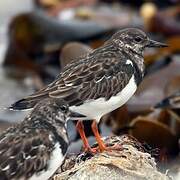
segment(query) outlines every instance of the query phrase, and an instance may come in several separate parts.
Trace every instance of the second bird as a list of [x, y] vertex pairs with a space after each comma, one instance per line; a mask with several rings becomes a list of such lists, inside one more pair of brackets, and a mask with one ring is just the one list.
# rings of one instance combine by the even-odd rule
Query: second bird
[[42, 101], [38, 102], [30, 114], [21, 122], [3, 132], [0, 136], [0, 180], [21, 180], [19, 179], [28, 180], [46, 180], [50, 178], [62, 164], [66, 154], [68, 148], [69, 142], [66, 127], [66, 125], [70, 112], [67, 106], [61, 101], [55, 101], [51, 99], [43, 99]]
[[[100, 151], [107, 150], [107, 148], [103, 142], [99, 133], [98, 132], [97, 124], [102, 116], [118, 108], [127, 102], [131, 96], [135, 93], [137, 87], [143, 79], [145, 69], [144, 64], [143, 51], [144, 53], [145, 48], [152, 47], [165, 47], [165, 44], [151, 40], [143, 31], [135, 28], [127, 28], [116, 33], [102, 46], [84, 56], [78, 58], [80, 59], [67, 65], [59, 75], [56, 80], [41, 90], [17, 102], [11, 106], [11, 109], [18, 109], [18, 110], [31, 108], [39, 101], [44, 98], [62, 99], [69, 105], [69, 109], [76, 114], [74, 118], [75, 119], [81, 118], [81, 120], [91, 119], [94, 120], [92, 124], [92, 130], [98, 143]], [[93, 151], [90, 147], [85, 135], [82, 122], [78, 120], [77, 127], [78, 129], [86, 150]]]

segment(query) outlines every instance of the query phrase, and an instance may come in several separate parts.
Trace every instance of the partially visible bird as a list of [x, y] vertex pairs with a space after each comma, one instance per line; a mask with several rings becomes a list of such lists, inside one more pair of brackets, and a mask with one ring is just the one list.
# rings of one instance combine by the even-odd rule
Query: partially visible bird
[[[143, 79], [145, 67], [144, 66], [144, 62], [143, 53], [146, 47], [166, 47], [167, 45], [152, 40], [141, 30], [134, 28], [127, 28], [116, 33], [102, 46], [87, 54], [79, 58], [79, 61], [73, 61], [64, 68], [55, 81], [50, 84], [41, 90], [13, 104], [10, 108], [19, 110], [31, 108], [40, 100], [47, 97], [54, 99], [62, 99], [69, 105], [69, 109], [77, 114], [76, 119], [78, 118], [82, 120], [93, 119], [92, 130], [98, 143], [100, 151], [108, 150], [103, 142], [97, 128], [97, 124], [100, 120], [102, 116], [116, 109], [126, 103], [135, 92], [138, 86]], [[85, 135], [83, 126], [80, 120], [77, 125], [81, 137], [84, 143], [85, 149], [92, 151]]]
[[20, 123], [8, 129], [0, 135], [0, 179], [3, 180], [17, 179], [17, 180], [21, 179], [46, 180], [50, 178], [61, 165], [65, 157], [69, 142], [66, 129], [66, 122], [68, 118], [69, 111], [67, 106], [61, 102], [55, 101], [51, 99], [44, 99], [37, 104], [34, 108], [32, 112]]
[[155, 105], [155, 108], [165, 108], [176, 109], [180, 109], [180, 91], [179, 91], [175, 93], [168, 97], [167, 97], [160, 102]]

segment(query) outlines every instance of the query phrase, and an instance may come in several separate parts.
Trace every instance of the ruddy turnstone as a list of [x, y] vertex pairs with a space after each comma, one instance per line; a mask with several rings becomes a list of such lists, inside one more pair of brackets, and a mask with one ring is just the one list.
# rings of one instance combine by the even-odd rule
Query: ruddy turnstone
[[[98, 131], [97, 124], [100, 120], [102, 116], [116, 109], [126, 103], [136, 90], [144, 75], [144, 63], [143, 52], [146, 47], [165, 47], [166, 45], [162, 43], [151, 40], [143, 31], [135, 28], [128, 28], [115, 33], [104, 45], [81, 57], [80, 56], [78, 61], [74, 61], [66, 66], [59, 75], [56, 80], [38, 92], [23, 99], [17, 102], [11, 106], [11, 109], [24, 109], [31, 108], [41, 99], [48, 97], [54, 99], [63, 99], [69, 106], [70, 110], [79, 114], [75, 118], [76, 120], [79, 115], [82, 115], [81, 120], [89, 119], [93, 119], [92, 128], [94, 134], [99, 145], [99, 149], [102, 151], [106, 149], [106, 147], [102, 140]], [[85, 148], [90, 150], [90, 147], [84, 133], [82, 122], [80, 120], [77, 125], [81, 137], [84, 143]]]
[[46, 180], [50, 178], [60, 166], [64, 159], [69, 143], [66, 130], [66, 121], [68, 118], [68, 107], [61, 103], [55, 101], [51, 99], [44, 99], [37, 104], [32, 111], [21, 123], [14, 126], [8, 129], [0, 135], [0, 180], [20, 179], [41, 180]]

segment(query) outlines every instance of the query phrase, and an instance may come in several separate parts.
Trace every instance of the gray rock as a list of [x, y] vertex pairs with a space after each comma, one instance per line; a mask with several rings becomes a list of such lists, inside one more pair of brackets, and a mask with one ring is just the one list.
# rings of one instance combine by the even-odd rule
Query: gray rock
[[58, 174], [53, 177], [53, 180], [75, 180], [73, 179], [80, 180], [110, 180], [108, 179], [115, 180], [166, 180], [171, 179], [167, 175], [163, 174], [157, 170], [155, 159], [151, 155], [142, 144], [141, 144], [135, 139], [127, 135], [118, 137], [116, 136], [110, 138], [106, 138], [105, 141], [108, 146], [116, 145], [115, 146], [120, 148], [109, 152], [98, 153], [94, 155], [82, 154], [78, 156], [73, 155], [68, 159], [66, 160], [64, 164], [59, 171]]

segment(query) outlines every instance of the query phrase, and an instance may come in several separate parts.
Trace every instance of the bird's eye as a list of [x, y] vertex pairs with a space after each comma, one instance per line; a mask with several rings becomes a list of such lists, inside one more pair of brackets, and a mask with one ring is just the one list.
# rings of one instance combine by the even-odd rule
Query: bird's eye
[[138, 36], [134, 38], [137, 43], [138, 41], [138, 43], [142, 41], [142, 38]]

